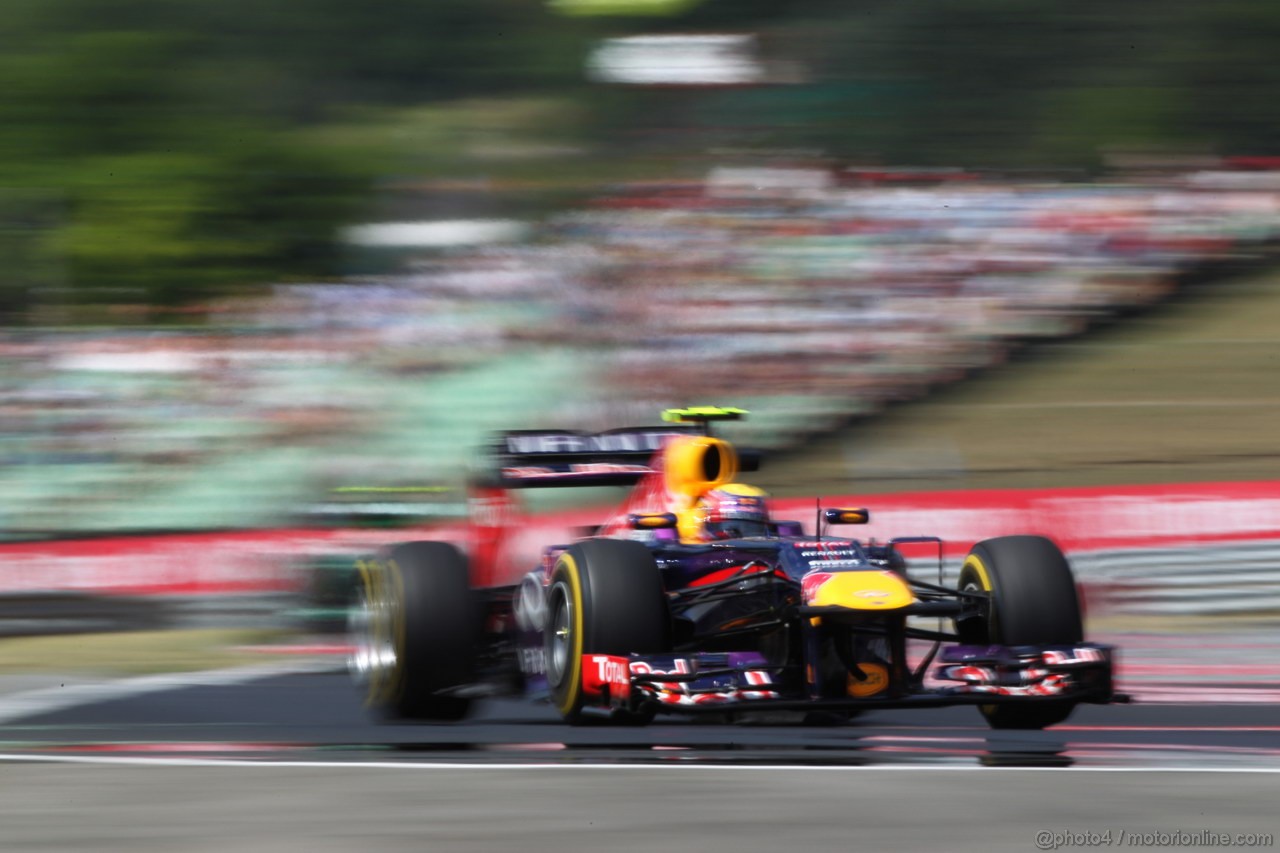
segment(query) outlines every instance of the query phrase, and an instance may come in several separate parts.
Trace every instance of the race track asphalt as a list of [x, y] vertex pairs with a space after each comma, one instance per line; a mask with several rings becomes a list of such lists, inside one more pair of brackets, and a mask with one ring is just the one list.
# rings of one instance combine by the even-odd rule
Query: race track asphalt
[[732, 724], [663, 719], [648, 728], [566, 727], [544, 706], [509, 700], [486, 703], [479, 717], [458, 725], [378, 725], [365, 714], [343, 673], [320, 671], [156, 680], [77, 691], [48, 689], [0, 699], [0, 849], [9, 850], [694, 850], [1021, 850], [1080, 847], [1176, 847], [1224, 833], [1275, 833], [1280, 824], [1280, 718], [1271, 704], [1140, 704], [1083, 708], [1066, 724], [1042, 733], [990, 733], [973, 708], [871, 712], [844, 726], [814, 727], [778, 719]]
[[[204, 851], [225, 850], [314, 851], [678, 850], [727, 851], [843, 850], [1014, 851], [1092, 846], [1121, 848], [1142, 847], [1145, 833], [1274, 833], [1280, 780], [1277, 774], [996, 770], [974, 772], [933, 769], [756, 769], [670, 766], [481, 768], [312, 766], [116, 766], [20, 765], [1, 770], [5, 793], [0, 810], [5, 850]], [[1108, 830], [1117, 841], [1100, 843]]]

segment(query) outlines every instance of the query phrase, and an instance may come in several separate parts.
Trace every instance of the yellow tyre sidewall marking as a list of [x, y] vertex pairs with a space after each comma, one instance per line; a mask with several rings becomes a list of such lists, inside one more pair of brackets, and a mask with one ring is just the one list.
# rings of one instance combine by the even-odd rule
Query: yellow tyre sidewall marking
[[390, 634], [395, 655], [395, 667], [385, 688], [387, 701], [398, 699], [403, 691], [406, 649], [406, 625], [403, 576], [402, 571], [395, 560], [387, 560], [387, 579], [390, 585], [390, 600], [388, 609], [390, 621]]
[[[964, 568], [972, 569], [977, 576], [983, 590], [990, 594], [993, 590], [989, 574], [982, 560], [975, 554], [970, 553], [963, 564], [962, 572]], [[979, 706], [983, 713], [991, 713], [997, 706], [992, 703]], [[988, 617], [990, 624], [990, 611]], [[988, 637], [989, 643], [992, 638]]]
[[[368, 634], [370, 645], [374, 647], [378, 632], [376, 621], [380, 619], [377, 603], [378, 567], [375, 561], [357, 560], [356, 566], [360, 576], [364, 595], [364, 605], [369, 623], [364, 629]], [[370, 664], [364, 702], [365, 707], [372, 706], [380, 686], [381, 676], [377, 667]]]
[[405, 624], [403, 602], [403, 579], [400, 568], [394, 560], [385, 561], [370, 560], [356, 562], [364, 585], [366, 604], [370, 611], [370, 632], [376, 650], [388, 641], [395, 653], [395, 668], [388, 676], [380, 666], [372, 666], [364, 704], [368, 706], [382, 705], [397, 698], [403, 682], [403, 658], [405, 647]]
[[967, 557], [962, 568], [972, 568], [977, 575], [982, 586], [983, 591], [989, 592], [994, 591], [989, 576], [985, 566], [979, 557], [975, 554], [970, 553]]
[[[977, 575], [983, 591], [987, 592], [991, 597], [994, 593], [994, 586], [990, 579], [990, 575], [984, 563], [976, 554], [968, 554], [964, 564], [964, 568], [971, 568]], [[988, 616], [989, 624], [999, 625], [998, 613], [994, 613], [994, 601], [989, 604]], [[994, 638], [990, 636], [989, 631], [988, 642], [995, 642]]]
[[581, 692], [581, 667], [583, 651], [583, 600], [579, 570], [573, 557], [567, 553], [560, 556], [559, 565], [564, 571], [572, 599], [569, 603], [571, 611], [570, 629], [572, 640], [567, 650], [566, 671], [565, 677], [568, 681], [569, 688], [565, 693], [565, 699], [559, 704], [558, 709], [562, 715], [568, 715], [575, 711]]

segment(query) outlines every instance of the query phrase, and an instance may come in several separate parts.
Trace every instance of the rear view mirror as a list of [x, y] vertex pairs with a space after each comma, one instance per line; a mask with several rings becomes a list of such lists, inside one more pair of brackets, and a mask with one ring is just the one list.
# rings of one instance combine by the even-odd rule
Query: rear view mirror
[[865, 508], [829, 508], [824, 511], [824, 519], [831, 524], [865, 524], [869, 522], [869, 510]]
[[677, 526], [677, 516], [672, 513], [645, 513], [630, 515], [628, 520], [631, 528], [639, 530], [672, 529]]

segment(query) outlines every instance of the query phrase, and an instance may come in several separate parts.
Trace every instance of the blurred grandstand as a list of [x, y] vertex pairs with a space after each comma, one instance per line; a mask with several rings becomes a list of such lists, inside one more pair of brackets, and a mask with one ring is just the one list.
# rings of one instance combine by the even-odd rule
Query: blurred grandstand
[[1031, 182], [956, 172], [918, 173], [776, 166], [713, 169], [704, 181], [622, 185], [536, 226], [520, 241], [411, 253], [402, 272], [369, 280], [277, 286], [268, 297], [210, 305], [208, 326], [177, 331], [11, 329], [0, 332], [0, 532], [250, 527], [274, 524], [344, 485], [456, 484], [486, 431], [520, 425], [594, 428], [651, 420], [659, 409], [692, 401], [741, 405], [754, 413], [736, 437], [764, 447], [781, 448], [997, 362], [1027, 340], [1076, 334], [1094, 322], [1163, 299], [1191, 270], [1261, 257], [1280, 232], [1280, 171], [1217, 169], [1102, 183]]

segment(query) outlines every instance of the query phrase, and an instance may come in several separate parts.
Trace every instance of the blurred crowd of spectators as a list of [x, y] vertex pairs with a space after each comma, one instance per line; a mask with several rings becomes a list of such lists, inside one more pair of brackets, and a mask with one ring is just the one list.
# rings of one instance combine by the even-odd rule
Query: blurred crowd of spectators
[[1129, 184], [1028, 184], [946, 172], [925, 184], [909, 173], [836, 173], [780, 169], [720, 169], [705, 183], [623, 189], [590, 209], [565, 214], [551, 225], [559, 240], [595, 253], [596, 264], [579, 279], [575, 336], [603, 344], [611, 354], [602, 390], [623, 401], [733, 400], [792, 395], [832, 401], [813, 412], [864, 411], [868, 405], [909, 396], [1004, 357], [1007, 348], [1030, 337], [1072, 334], [1101, 317], [1161, 298], [1186, 271], [1272, 240], [1280, 231], [1280, 195], [1266, 182], [1214, 181], [1208, 173]]
[[[998, 361], [1027, 338], [1077, 333], [1097, 319], [1160, 299], [1191, 269], [1252, 254], [1280, 234], [1280, 182], [1269, 168], [1154, 176], [1113, 183], [1036, 183], [955, 173], [921, 174], [785, 167], [717, 168], [704, 181], [619, 185], [583, 207], [550, 218], [527, 242], [417, 254], [399, 274], [340, 283], [278, 286], [264, 297], [211, 306], [208, 327], [178, 331], [0, 330], [0, 529], [88, 527], [127, 501], [139, 527], [149, 527], [148, 503], [174, 500], [163, 484], [206, 477], [226, 460], [301, 448], [315, 454], [317, 471], [334, 452], [374, 470], [396, 466], [369, 437], [378, 412], [392, 412], [406, 390], [531, 352], [567, 351], [574, 373], [542, 388], [519, 376], [520, 409], [495, 405], [509, 427], [559, 424], [595, 428], [651, 418], [672, 404], [725, 403], [756, 410], [754, 442], [779, 445]], [[428, 473], [440, 477], [460, 469], [469, 447], [440, 450], [452, 466]]]

